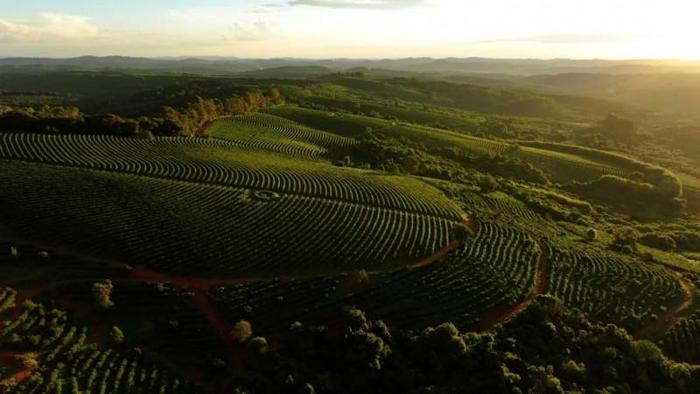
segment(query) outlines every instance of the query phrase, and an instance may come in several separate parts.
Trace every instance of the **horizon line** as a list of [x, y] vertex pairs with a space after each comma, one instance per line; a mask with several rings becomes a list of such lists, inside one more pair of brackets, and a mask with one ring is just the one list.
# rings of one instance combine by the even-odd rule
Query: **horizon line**
[[614, 58], [592, 57], [503, 57], [479, 56], [448, 56], [444, 57], [422, 56], [388, 57], [305, 57], [283, 56], [261, 57], [241, 57], [233, 55], [174, 55], [152, 56], [140, 56], [119, 54], [101, 55], [82, 54], [73, 56], [62, 56], [40, 55], [34, 56], [0, 55], [0, 60], [17, 59], [34, 59], [67, 60], [85, 58], [96, 58], [100, 59], [111, 58], [121, 58], [155, 60], [184, 60], [188, 59], [207, 60], [288, 60], [315, 61], [383, 61], [406, 60], [481, 60], [520, 61], [555, 61], [559, 60], [578, 61], [636, 62], [667, 62], [700, 63], [700, 58], [679, 58], [675, 57], [653, 58]]

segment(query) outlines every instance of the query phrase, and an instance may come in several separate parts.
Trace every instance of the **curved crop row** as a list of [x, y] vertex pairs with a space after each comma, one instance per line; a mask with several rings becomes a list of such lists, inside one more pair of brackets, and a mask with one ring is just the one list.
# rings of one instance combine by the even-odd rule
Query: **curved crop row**
[[236, 142], [242, 146], [253, 148], [278, 152], [294, 155], [311, 157], [318, 156], [326, 152], [326, 148], [350, 146], [356, 142], [352, 139], [340, 136], [320, 130], [314, 129], [283, 118], [268, 114], [260, 113], [254, 113], [226, 118], [217, 121], [208, 128], [207, 132], [210, 136]]
[[313, 127], [325, 130], [342, 130], [345, 135], [355, 136], [360, 135], [367, 127], [385, 134], [400, 137], [404, 137], [429, 147], [444, 148], [455, 148], [478, 155], [495, 155], [506, 154], [515, 156], [553, 175], [556, 180], [564, 182], [573, 180], [588, 181], [597, 179], [602, 175], [615, 175], [623, 177], [649, 165], [617, 154], [592, 149], [559, 144], [526, 141], [518, 142], [521, 146], [513, 152], [513, 146], [506, 142], [473, 136], [425, 126], [400, 124], [386, 120], [351, 114], [333, 114], [327, 112], [289, 106], [266, 109], [267, 112]]
[[18, 162], [5, 162], [0, 177], [0, 184], [13, 185], [0, 190], [0, 202], [6, 208], [4, 224], [19, 236], [51, 242], [98, 256], [120, 260], [133, 264], [144, 263], [164, 271], [197, 274], [236, 274], [269, 275], [308, 272], [335, 272], [359, 268], [374, 269], [407, 264], [430, 255], [450, 243], [450, 230], [457, 222], [439, 217], [319, 198], [235, 188], [219, 187]]
[[492, 308], [515, 304], [531, 293], [539, 254], [536, 244], [524, 234], [484, 223], [475, 237], [468, 239], [464, 247], [443, 260], [424, 266], [405, 268], [372, 275], [365, 281], [356, 273], [310, 279], [280, 279], [221, 287], [213, 294], [226, 315], [232, 322], [245, 317], [262, 330], [284, 329], [294, 320], [324, 322], [324, 318], [331, 315], [335, 309], [348, 305], [354, 305], [387, 322], [409, 328], [420, 328], [449, 321], [463, 328], [474, 327]]
[[549, 292], [563, 300], [567, 306], [580, 309], [597, 319], [621, 324], [627, 328], [637, 328], [655, 318], [654, 314], [662, 312], [679, 301], [682, 296], [681, 286], [675, 278], [659, 267], [597, 251], [570, 248], [564, 249], [547, 243], [547, 252], [552, 268]]
[[499, 271], [499, 279], [512, 296], [510, 303], [513, 304], [519, 301], [529, 294], [532, 289], [541, 252], [536, 242], [528, 235], [511, 227], [503, 227], [490, 222], [478, 221], [476, 236], [467, 242], [467, 257], [491, 262]]
[[533, 221], [542, 219], [539, 215], [520, 201], [509, 195], [501, 192], [493, 192], [483, 197], [483, 199], [487, 208], [494, 212], [500, 213], [503, 216], [510, 217], [514, 217], [518, 219]]
[[515, 155], [521, 158], [550, 174], [558, 181], [567, 182], [574, 180], [583, 181], [589, 181], [597, 179], [603, 175], [615, 175], [623, 177], [629, 172], [621, 168], [596, 162], [579, 157], [572, 154], [538, 148], [528, 147], [523, 147]]
[[366, 171], [342, 169], [321, 163], [285, 159], [279, 156], [252, 152], [222, 145], [218, 147], [206, 140], [175, 138], [158, 139], [154, 141], [103, 136], [55, 136], [31, 134], [2, 134], [0, 138], [0, 158], [46, 163], [188, 181], [217, 185], [249, 188], [350, 202], [456, 219], [461, 219], [462, 213], [457, 206], [435, 189], [417, 180], [409, 178], [383, 175]]
[[[65, 312], [30, 302], [25, 302], [22, 313], [15, 319], [6, 323], [0, 330], [0, 350], [7, 347], [26, 349], [26, 353], [18, 356], [24, 359], [24, 363], [18, 363], [18, 368], [23, 368], [29, 362], [36, 362], [36, 369], [25, 379], [9, 389], [9, 393], [65, 392], [126, 393], [148, 392], [187, 393], [194, 392], [194, 387], [189, 383], [176, 378], [148, 363], [139, 352], [122, 353], [93, 344], [87, 344], [87, 329], [73, 324]], [[0, 381], [8, 378], [0, 370]]]
[[674, 324], [666, 333], [663, 342], [665, 349], [674, 355], [688, 358], [697, 359], [700, 355], [700, 313], [697, 312], [692, 315], [681, 319]]
[[13, 306], [14, 304], [16, 295], [16, 291], [13, 289], [5, 287], [0, 287], [0, 312], [1, 312]]

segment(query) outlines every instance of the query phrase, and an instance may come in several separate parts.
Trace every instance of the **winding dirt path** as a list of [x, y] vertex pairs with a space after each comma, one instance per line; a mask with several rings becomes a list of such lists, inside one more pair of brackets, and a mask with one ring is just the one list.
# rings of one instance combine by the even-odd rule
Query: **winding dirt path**
[[497, 307], [488, 312], [473, 329], [479, 332], [487, 331], [497, 325], [508, 321], [527, 308], [539, 295], [543, 294], [547, 291], [549, 278], [550, 264], [548, 257], [539, 243], [537, 243], [540, 254], [538, 261], [537, 270], [534, 280], [533, 289], [529, 295], [521, 302], [513, 305], [506, 305]]
[[447, 246], [439, 250], [431, 256], [423, 259], [414, 264], [415, 267], [431, 265], [442, 260], [448, 256], [450, 252], [457, 250], [461, 244], [461, 242], [456, 240], [453, 241]]
[[[225, 345], [229, 359], [229, 366], [233, 374], [237, 373], [244, 367], [245, 361], [241, 344], [236, 342], [230, 334], [232, 327], [227, 324], [216, 309], [211, 303], [209, 291], [212, 287], [234, 284], [251, 283], [265, 278], [243, 277], [232, 277], [216, 279], [201, 278], [193, 276], [181, 276], [165, 274], [142, 265], [136, 265], [129, 271], [124, 271], [125, 277], [113, 280], [140, 283], [170, 283], [178, 288], [193, 292], [195, 305], [200, 314], [206, 319]], [[122, 261], [92, 256], [76, 251], [42, 242], [25, 240], [10, 236], [0, 234], [0, 240], [48, 251], [54, 255], [63, 256], [68, 256], [84, 261], [104, 264], [119, 269], [123, 268], [128, 265]], [[463, 242], [455, 240], [448, 245], [437, 251], [432, 255], [413, 264], [411, 266], [423, 266], [436, 263], [443, 260], [452, 252], [458, 249]], [[30, 292], [22, 291], [22, 299], [26, 299], [47, 289], [55, 290], [55, 283], [34, 288]], [[99, 328], [91, 332], [90, 340], [99, 341], [104, 335], [104, 328]], [[472, 230], [476, 231], [476, 224], [471, 220], [467, 220], [463, 223]]]
[[656, 334], [663, 334], [675, 324], [679, 319], [678, 315], [690, 307], [693, 303], [696, 290], [695, 284], [676, 271], [665, 267], [666, 270], [679, 278], [679, 282], [683, 291], [683, 297], [681, 302], [675, 307], [663, 313], [652, 323], [637, 330], [632, 336], [636, 339], [640, 339], [647, 338]]
[[32, 371], [27, 369], [21, 369], [17, 371], [17, 367], [23, 368], [16, 358], [22, 356], [22, 353], [16, 352], [0, 352], [0, 367], [12, 368], [14, 367], [15, 372], [9, 376], [14, 377], [15, 381], [15, 386], [20, 384], [32, 375]]

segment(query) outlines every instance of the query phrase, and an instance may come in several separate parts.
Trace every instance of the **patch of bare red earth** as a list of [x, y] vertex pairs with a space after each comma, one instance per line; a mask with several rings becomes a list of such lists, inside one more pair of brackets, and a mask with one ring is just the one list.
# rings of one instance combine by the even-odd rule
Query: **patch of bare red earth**
[[527, 308], [539, 295], [543, 294], [547, 291], [548, 283], [548, 278], [550, 270], [550, 265], [549, 258], [540, 246], [540, 255], [538, 263], [537, 272], [535, 277], [533, 289], [529, 295], [522, 302], [512, 305], [505, 305], [494, 308], [485, 315], [473, 329], [480, 332], [489, 330], [498, 324], [505, 323]]
[[458, 249], [460, 245], [460, 241], [454, 240], [450, 244], [434, 253], [434, 254], [417, 262], [414, 266], [426, 266], [440, 261], [446, 258], [449, 254], [449, 253], [454, 251]]
[[[245, 364], [244, 353], [240, 348], [241, 344], [234, 340], [231, 334], [231, 329], [221, 317], [217, 310], [211, 304], [208, 291], [213, 287], [239, 283], [253, 283], [257, 278], [242, 277], [221, 279], [208, 279], [186, 276], [167, 275], [142, 265], [136, 265], [131, 271], [126, 281], [140, 283], [169, 283], [178, 288], [194, 292], [195, 305], [198, 310], [207, 320], [226, 346], [231, 370], [234, 374], [241, 371]], [[86, 255], [78, 252], [53, 245], [37, 242], [22, 240], [11, 237], [2, 237], [2, 239], [20, 244], [30, 245], [43, 249], [48, 250], [57, 255], [69, 255], [82, 260], [103, 263], [118, 267], [126, 266], [123, 262]], [[432, 264], [443, 260], [452, 252], [458, 249], [462, 242], [455, 240], [432, 255], [414, 264], [414, 266], [423, 266]], [[102, 341], [106, 333], [105, 327], [95, 327], [89, 334], [88, 343], [98, 343]], [[23, 295], [23, 300], [47, 290], [55, 292], [55, 285], [38, 287]], [[468, 219], [464, 224], [474, 232], [476, 229], [476, 223]]]
[[[0, 367], [11, 367], [17, 365], [17, 357], [21, 356], [21, 353], [11, 352], [0, 352]], [[20, 370], [14, 374], [15, 384], [19, 384], [31, 376], [32, 372], [31, 370]]]
[[640, 339], [648, 337], [656, 333], [664, 333], [670, 329], [679, 319], [678, 315], [687, 309], [692, 305], [696, 288], [693, 282], [689, 280], [677, 272], [667, 268], [670, 273], [678, 277], [683, 291], [683, 299], [677, 306], [663, 313], [652, 323], [637, 330], [632, 336], [636, 339]]
[[[452, 252], [458, 250], [463, 241], [453, 240], [451, 243], [437, 251], [434, 254], [415, 263], [414, 266], [426, 266], [441, 261], [447, 257]], [[463, 223], [466, 227], [470, 229], [471, 231], [476, 232], [477, 228], [476, 222], [470, 219], [466, 219]]]
[[181, 289], [185, 289], [191, 291], [195, 294], [194, 299], [195, 305], [199, 311], [207, 320], [221, 338], [227, 349], [230, 359], [230, 367], [234, 373], [240, 371], [243, 366], [243, 354], [238, 347], [238, 345], [231, 335], [231, 328], [227, 326], [216, 309], [212, 306], [207, 292], [212, 287], [235, 283], [250, 283], [256, 279], [250, 278], [220, 279], [206, 279], [183, 276], [173, 276], [163, 274], [143, 266], [138, 266], [133, 268], [128, 279], [135, 282], [150, 282], [169, 283]]

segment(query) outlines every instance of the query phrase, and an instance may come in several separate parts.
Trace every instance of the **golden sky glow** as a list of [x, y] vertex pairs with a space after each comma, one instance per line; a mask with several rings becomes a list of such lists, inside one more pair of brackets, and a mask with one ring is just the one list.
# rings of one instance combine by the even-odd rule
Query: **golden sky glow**
[[63, 1], [0, 1], [0, 56], [70, 56], [86, 54], [106, 55], [111, 54], [148, 56], [177, 55], [204, 55], [254, 57], [361, 57], [372, 58], [417, 56], [456, 57], [477, 56], [523, 58], [673, 58], [700, 59], [700, 2], [688, 0], [591, 0], [583, 1], [561, 0], [328, 0], [248, 1], [126, 0], [117, 2]]

